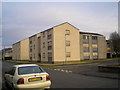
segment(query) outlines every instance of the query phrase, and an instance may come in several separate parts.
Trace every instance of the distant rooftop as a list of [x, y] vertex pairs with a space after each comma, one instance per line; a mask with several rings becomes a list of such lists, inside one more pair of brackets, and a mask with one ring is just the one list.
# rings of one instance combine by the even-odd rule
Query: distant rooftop
[[86, 32], [80, 32], [80, 34], [89, 34], [102, 36], [104, 35], [96, 33]]

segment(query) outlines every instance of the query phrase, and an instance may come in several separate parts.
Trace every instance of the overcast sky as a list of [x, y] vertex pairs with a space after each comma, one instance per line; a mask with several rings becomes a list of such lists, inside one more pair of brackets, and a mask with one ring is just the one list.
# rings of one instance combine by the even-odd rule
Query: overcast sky
[[3, 45], [5, 46], [9, 46], [16, 42], [21, 40], [27, 38], [32, 35], [40, 32], [47, 29], [65, 22], [69, 22], [70, 23], [76, 27], [80, 29], [80, 31], [89, 32], [93, 32], [102, 34], [106, 36], [106, 38], [108, 38], [111, 32], [117, 31], [118, 29], [118, 3], [116, 2], [55, 2], [41, 2], [37, 3], [25, 2], [4, 2], [2, 5], [2, 33]]

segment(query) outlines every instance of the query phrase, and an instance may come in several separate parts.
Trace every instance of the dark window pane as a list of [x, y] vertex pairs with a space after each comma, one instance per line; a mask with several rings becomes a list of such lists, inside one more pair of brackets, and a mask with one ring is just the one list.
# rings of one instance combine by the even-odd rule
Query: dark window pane
[[92, 40], [97, 40], [97, 36], [92, 36]]
[[93, 52], [98, 52], [98, 48], [93, 48]]
[[51, 39], [52, 37], [52, 35], [50, 33], [48, 36], [48, 39]]
[[96, 40], [92, 40], [93, 45], [94, 44], [97, 44], [99, 42]]
[[88, 41], [89, 37], [90, 36], [85, 35], [83, 35], [83, 39], [87, 39]]
[[89, 42], [89, 40], [83, 40], [83, 44], [88, 44]]
[[85, 52], [89, 52], [89, 47], [83, 47], [83, 51]]
[[48, 50], [52, 50], [52, 46], [48, 46]]
[[98, 59], [98, 56], [93, 56], [93, 59]]
[[90, 58], [90, 56], [84, 56], [84, 60], [89, 60]]

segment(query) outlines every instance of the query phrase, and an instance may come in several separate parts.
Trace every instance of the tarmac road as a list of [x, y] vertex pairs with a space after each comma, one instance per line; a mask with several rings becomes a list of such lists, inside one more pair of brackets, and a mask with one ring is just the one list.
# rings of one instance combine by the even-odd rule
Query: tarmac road
[[[52, 79], [52, 84], [51, 88], [118, 88], [118, 79], [103, 78], [101, 77], [88, 76], [77, 73], [76, 73], [69, 71], [64, 72], [64, 70], [56, 69], [55, 68], [53, 69], [47, 67], [47, 68], [43, 66], [43, 67], [50, 75], [51, 81]], [[3, 66], [2, 68], [3, 72], [2, 70], [2, 74], [4, 77], [4, 72], [9, 70], [12, 65], [14, 65], [14, 63], [4, 62], [2, 62], [2, 66]], [[5, 86], [3, 76], [2, 78], [2, 90], [9, 90], [8, 87]]]

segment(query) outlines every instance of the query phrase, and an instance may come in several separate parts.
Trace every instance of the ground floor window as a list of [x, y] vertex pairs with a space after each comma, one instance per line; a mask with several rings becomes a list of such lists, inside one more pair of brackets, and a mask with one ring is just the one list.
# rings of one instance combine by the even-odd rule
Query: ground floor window
[[98, 56], [93, 56], [93, 59], [98, 59]]
[[90, 58], [90, 56], [84, 56], [84, 60], [89, 60]]
[[48, 60], [52, 60], [52, 57], [48, 57]]
[[66, 52], [66, 57], [71, 57], [71, 53], [70, 52]]
[[52, 60], [52, 52], [48, 52], [48, 60]]
[[30, 60], [32, 60], [32, 57], [30, 57]]

